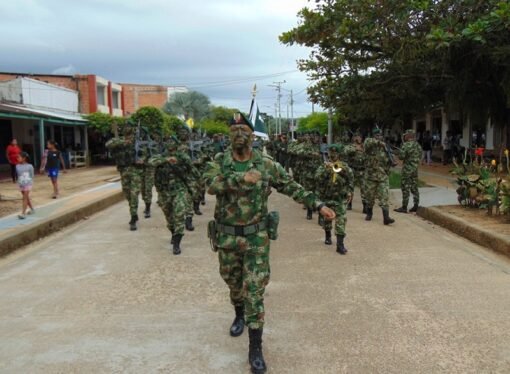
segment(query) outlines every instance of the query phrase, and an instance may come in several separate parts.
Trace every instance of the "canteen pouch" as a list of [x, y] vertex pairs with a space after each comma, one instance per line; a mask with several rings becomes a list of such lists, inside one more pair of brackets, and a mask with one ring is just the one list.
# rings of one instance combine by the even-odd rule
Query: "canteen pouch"
[[217, 236], [217, 232], [216, 221], [212, 220], [208, 222], [208, 224], [207, 235], [210, 241], [212, 251], [216, 252], [218, 251], [217, 242], [216, 244]]
[[279, 214], [279, 212], [275, 211], [274, 211], [268, 213], [267, 218], [267, 230], [268, 236], [270, 240], [276, 240], [278, 237]]

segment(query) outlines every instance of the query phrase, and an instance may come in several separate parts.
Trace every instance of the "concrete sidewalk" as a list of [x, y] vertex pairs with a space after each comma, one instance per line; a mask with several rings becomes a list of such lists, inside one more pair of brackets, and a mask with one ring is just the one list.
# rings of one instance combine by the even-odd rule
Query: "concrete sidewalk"
[[123, 199], [120, 182], [114, 182], [105, 184], [64, 198], [58, 199], [52, 202], [36, 208], [35, 214], [26, 216], [25, 220], [20, 220], [17, 214], [12, 214], [6, 217], [0, 218], [0, 256], [4, 256], [14, 250], [30, 243], [73, 223], [85, 218], [118, 202]]

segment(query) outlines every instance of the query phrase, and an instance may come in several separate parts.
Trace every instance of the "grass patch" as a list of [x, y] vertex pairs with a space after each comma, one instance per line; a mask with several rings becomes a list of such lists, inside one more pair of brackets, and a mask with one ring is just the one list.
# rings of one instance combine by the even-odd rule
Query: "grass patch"
[[[401, 173], [397, 171], [392, 171], [390, 174], [389, 179], [389, 183], [390, 189], [400, 189], [401, 187]], [[419, 188], [423, 187], [427, 187], [427, 184], [423, 181], [419, 179], [418, 182], [418, 186]]]

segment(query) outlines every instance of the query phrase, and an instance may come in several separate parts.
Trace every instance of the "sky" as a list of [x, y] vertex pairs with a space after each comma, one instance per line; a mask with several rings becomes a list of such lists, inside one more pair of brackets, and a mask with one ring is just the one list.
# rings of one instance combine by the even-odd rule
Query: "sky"
[[256, 82], [258, 89], [257, 100], [261, 111], [275, 114], [276, 90], [268, 85], [284, 80], [281, 100], [282, 116], [286, 116], [289, 91], [293, 90], [295, 97], [294, 113], [296, 118], [311, 113], [311, 104], [307, 101], [306, 88], [309, 84], [305, 74], [297, 70], [296, 60], [307, 57], [310, 51], [300, 46], [285, 47], [278, 40], [279, 35], [297, 25], [297, 11], [310, 4], [307, 0], [66, 0], [0, 0], [0, 55], [0, 71], [28, 73], [81, 74], [95, 74], [118, 83], [140, 83], [170, 85], [183, 85], [208, 95], [214, 105], [223, 105], [249, 111], [252, 87]]

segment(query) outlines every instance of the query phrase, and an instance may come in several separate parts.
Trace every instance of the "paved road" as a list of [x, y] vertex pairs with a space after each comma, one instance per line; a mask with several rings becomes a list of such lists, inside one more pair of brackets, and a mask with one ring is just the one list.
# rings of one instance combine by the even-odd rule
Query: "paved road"
[[[272, 281], [267, 291], [267, 321], [264, 348], [271, 373], [510, 373], [510, 261], [411, 215], [399, 216], [395, 227], [384, 227], [378, 211], [372, 223], [364, 222], [358, 209], [349, 213], [347, 244], [350, 250], [348, 256], [340, 256], [322, 244], [322, 232], [316, 223], [304, 220], [305, 212], [287, 198], [274, 194], [271, 201], [282, 213], [281, 238], [272, 248]], [[0, 261], [0, 373], [247, 373], [247, 335], [231, 339], [227, 333], [233, 314], [227, 291], [217, 272], [217, 261], [204, 236], [205, 223], [213, 211], [209, 203], [197, 222], [198, 230], [185, 237], [183, 255], [176, 257], [169, 254], [168, 237], [162, 215], [158, 210], [152, 219], [142, 221], [138, 233], [127, 232], [127, 206], [121, 203], [81, 223], [39, 242]]]

